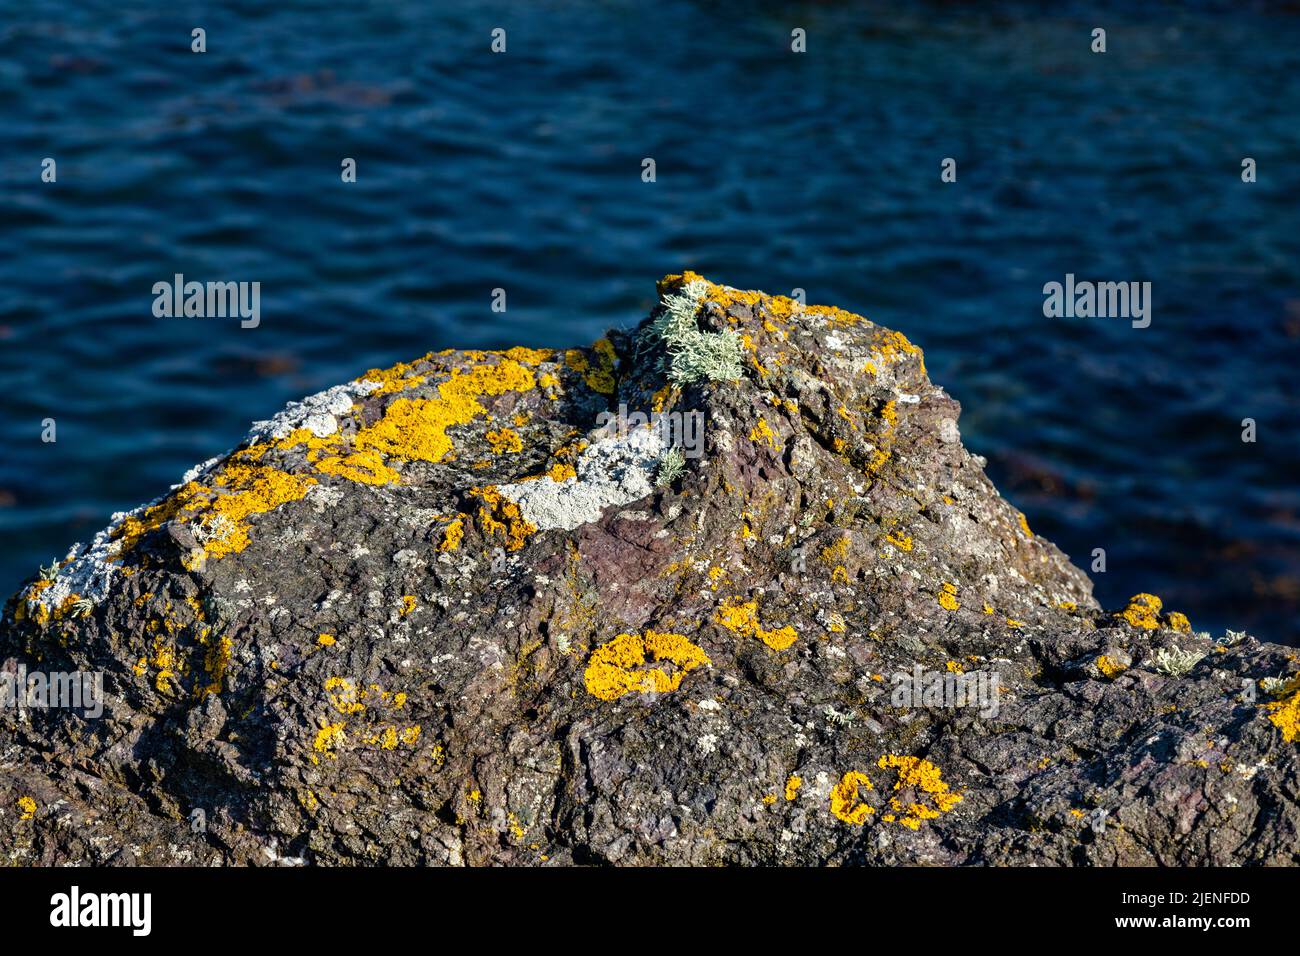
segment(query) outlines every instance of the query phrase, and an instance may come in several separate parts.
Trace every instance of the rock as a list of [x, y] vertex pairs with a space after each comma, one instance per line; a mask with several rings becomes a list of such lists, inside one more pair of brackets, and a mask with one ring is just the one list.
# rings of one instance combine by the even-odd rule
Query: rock
[[[0, 630], [0, 656], [12, 670], [103, 673], [103, 715], [71, 708], [0, 710], [0, 829], [10, 864], [892, 864], [1272, 864], [1297, 862], [1299, 685], [1293, 651], [1234, 633], [1216, 643], [1147, 594], [1109, 613], [1092, 598], [1090, 580], [998, 494], [960, 440], [958, 403], [928, 380], [921, 352], [904, 337], [845, 311], [717, 286], [690, 274], [661, 281], [662, 304], [634, 335], [612, 333], [589, 349], [432, 353], [293, 404], [155, 502], [126, 515], [8, 600]], [[639, 413], [702, 413], [703, 455], [686, 458], [658, 425], [596, 429], [597, 416], [621, 405]]]

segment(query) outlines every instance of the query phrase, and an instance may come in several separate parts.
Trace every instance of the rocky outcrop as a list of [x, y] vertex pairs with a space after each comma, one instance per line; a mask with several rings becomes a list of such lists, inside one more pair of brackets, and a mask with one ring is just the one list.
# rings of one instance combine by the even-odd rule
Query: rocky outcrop
[[0, 832], [7, 863], [450, 864], [1272, 864], [1297, 862], [1300, 684], [1294, 651], [1230, 632], [1216, 642], [1148, 594], [1110, 612], [1093, 601], [1090, 580], [1001, 497], [959, 439], [957, 402], [929, 381], [921, 352], [903, 336], [844, 311], [719, 286], [687, 273], [660, 282], [661, 304], [639, 329], [570, 351], [442, 352], [366, 374], [261, 421], [236, 449], [193, 470], [164, 498], [126, 515], [25, 586], [5, 606], [0, 651], [10, 671], [103, 673], [103, 714], [68, 708], [0, 710]]

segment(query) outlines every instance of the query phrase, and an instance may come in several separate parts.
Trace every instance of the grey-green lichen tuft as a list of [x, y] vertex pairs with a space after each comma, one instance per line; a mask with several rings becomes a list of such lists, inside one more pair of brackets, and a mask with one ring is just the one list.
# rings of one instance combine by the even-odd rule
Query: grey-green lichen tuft
[[699, 279], [685, 284], [679, 292], [665, 297], [659, 314], [642, 333], [641, 347], [663, 347], [664, 353], [659, 365], [675, 385], [683, 386], [702, 381], [738, 380], [743, 374], [743, 348], [741, 336], [736, 331], [709, 332], [699, 329], [697, 315], [707, 289], [707, 284]]

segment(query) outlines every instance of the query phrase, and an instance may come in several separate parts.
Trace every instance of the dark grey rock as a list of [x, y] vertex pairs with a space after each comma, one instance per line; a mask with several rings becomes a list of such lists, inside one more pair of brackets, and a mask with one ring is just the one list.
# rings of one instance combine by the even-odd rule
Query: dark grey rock
[[[928, 380], [921, 353], [900, 335], [844, 312], [706, 284], [690, 276], [664, 279], [656, 326], [567, 352], [441, 353], [326, 391], [259, 425], [237, 449], [196, 469], [181, 486], [73, 550], [51, 579], [27, 583], [4, 607], [0, 656], [33, 671], [102, 671], [107, 699], [98, 719], [72, 710], [0, 710], [0, 825], [6, 862], [21, 864], [1031, 864], [1295, 864], [1299, 818], [1296, 652], [1242, 635], [1215, 642], [1146, 598], [1108, 613], [1092, 599], [1090, 580], [1000, 497], [960, 441], [957, 402]], [[662, 442], [649, 431], [595, 432], [597, 414], [623, 403], [631, 410], [701, 411], [706, 447], [670, 485], [656, 485]], [[998, 675], [998, 693], [967, 707], [899, 706], [894, 682], [918, 665], [929, 674]], [[740, 349], [742, 379], [708, 381]], [[619, 671], [618, 654], [651, 658]]]

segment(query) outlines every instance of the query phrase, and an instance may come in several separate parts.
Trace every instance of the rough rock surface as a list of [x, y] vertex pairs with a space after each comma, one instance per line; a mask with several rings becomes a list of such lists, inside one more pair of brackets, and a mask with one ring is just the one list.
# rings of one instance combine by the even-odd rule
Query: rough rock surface
[[[1233, 633], [1214, 641], [1146, 595], [1110, 612], [1095, 604], [1089, 579], [1000, 496], [959, 440], [957, 402], [928, 380], [921, 353], [905, 337], [840, 310], [713, 285], [689, 274], [663, 279], [659, 294], [690, 327], [669, 344], [650, 325], [573, 351], [443, 352], [364, 375], [261, 422], [237, 449], [197, 468], [163, 499], [127, 515], [23, 587], [4, 607], [0, 656], [10, 669], [103, 672], [107, 702], [98, 720], [72, 710], [0, 709], [0, 850], [9, 864], [452, 864], [1286, 864], [1300, 860], [1300, 685], [1293, 651]], [[595, 428], [598, 414], [622, 404], [632, 411], [702, 412], [704, 450], [668, 482], [662, 432]], [[898, 675], [998, 676], [977, 707], [898, 698]], [[739, 347], [740, 379], [686, 378], [714, 349]]]

